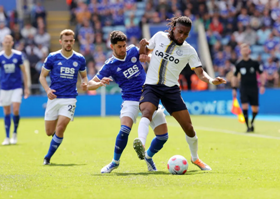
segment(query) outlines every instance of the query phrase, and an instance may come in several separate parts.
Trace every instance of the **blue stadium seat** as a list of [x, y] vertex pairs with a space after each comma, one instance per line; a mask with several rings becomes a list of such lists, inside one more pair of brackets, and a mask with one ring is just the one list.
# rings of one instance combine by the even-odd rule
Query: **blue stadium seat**
[[146, 5], [145, 2], [137, 2], [137, 10], [140, 9], [145, 10]]
[[105, 26], [102, 28], [103, 34], [103, 39], [106, 40], [107, 40], [109, 33], [115, 29], [111, 26]]
[[256, 53], [259, 54], [264, 52], [264, 47], [261, 45], [252, 45], [251, 48], [252, 53]]
[[257, 60], [257, 59], [259, 55], [260, 54], [254, 53], [253, 53], [250, 55], [251, 59], [256, 60]]
[[268, 53], [262, 53], [261, 56], [263, 62], [266, 62], [269, 57], [270, 57], [272, 56]]
[[117, 30], [124, 32], [125, 34], [126, 32], [126, 27], [121, 25], [117, 26], [113, 26], [115, 27], [112, 29]]

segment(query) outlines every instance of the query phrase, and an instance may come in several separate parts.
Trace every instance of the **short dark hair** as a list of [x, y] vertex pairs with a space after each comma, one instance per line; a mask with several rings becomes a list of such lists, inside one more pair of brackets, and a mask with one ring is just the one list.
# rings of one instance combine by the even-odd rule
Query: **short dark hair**
[[177, 25], [175, 24], [179, 23], [187, 27], [191, 27], [192, 26], [192, 22], [190, 18], [186, 16], [182, 16], [178, 17], [174, 17], [170, 19], [168, 19], [166, 20], [170, 22], [166, 25], [169, 26], [169, 30], [168, 31], [169, 35], [173, 35], [173, 28]]
[[117, 44], [118, 41], [127, 41], [127, 37], [126, 36], [123, 32], [119, 31], [112, 31], [110, 35], [110, 38], [111, 44]]

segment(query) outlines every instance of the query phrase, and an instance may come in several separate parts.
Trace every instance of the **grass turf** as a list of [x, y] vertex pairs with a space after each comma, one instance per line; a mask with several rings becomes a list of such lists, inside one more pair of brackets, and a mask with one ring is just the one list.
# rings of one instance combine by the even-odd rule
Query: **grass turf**
[[[190, 163], [190, 153], [183, 132], [175, 120], [171, 117], [167, 118], [168, 123], [169, 139], [162, 150], [154, 156], [154, 160], [159, 171], [154, 173], [148, 173], [145, 162], [138, 159], [132, 147], [133, 140], [137, 135], [137, 125], [132, 129], [127, 146], [122, 156], [119, 168], [110, 174], [100, 174], [101, 168], [110, 162], [113, 156], [115, 138], [120, 128], [119, 117], [109, 117], [103, 118], [97, 117], [75, 118], [75, 121], [70, 123], [66, 131], [63, 142], [51, 160], [51, 166], [43, 166], [43, 157], [47, 152], [51, 138], [46, 136], [44, 132], [44, 119], [21, 119], [17, 145], [0, 146], [0, 198], [61, 198], [163, 198], [280, 198], [280, 178], [279, 170], [280, 158], [279, 153], [280, 143], [279, 122], [256, 121], [254, 136], [271, 136], [269, 137], [253, 137], [248, 134], [243, 133], [246, 129], [244, 124], [239, 124], [236, 118], [228, 118], [209, 116], [192, 116], [192, 120], [199, 138], [199, 154], [201, 159], [212, 167], [213, 171], [204, 172]], [[181, 176], [169, 174], [166, 165], [169, 158], [177, 154], [182, 155], [187, 158], [189, 165], [188, 173]], [[147, 142], [148, 147], [154, 135], [151, 130]], [[3, 120], [0, 120], [0, 127], [4, 140], [4, 133]]]

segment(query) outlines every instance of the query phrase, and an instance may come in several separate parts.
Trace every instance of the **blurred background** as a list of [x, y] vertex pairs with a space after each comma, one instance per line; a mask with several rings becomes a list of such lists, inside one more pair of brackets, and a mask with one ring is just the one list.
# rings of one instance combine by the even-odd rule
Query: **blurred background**
[[[21, 115], [31, 117], [43, 116], [47, 99], [46, 94], [38, 80], [42, 65], [46, 57], [49, 53], [60, 49], [59, 34], [63, 29], [70, 28], [76, 33], [74, 50], [83, 54], [86, 58], [88, 78], [92, 79], [103, 64], [113, 54], [110, 48], [109, 33], [114, 30], [120, 30], [128, 35], [128, 44], [138, 45], [139, 41], [144, 37], [149, 39], [158, 31], [167, 31], [166, 19], [171, 17], [184, 15], [190, 17], [193, 23], [190, 35], [187, 40], [197, 51], [205, 69], [212, 77], [217, 76], [224, 77], [229, 83], [215, 87], [200, 81], [188, 66], [182, 71], [179, 81], [183, 97], [191, 114], [231, 115], [232, 99], [230, 81], [233, 74], [232, 70], [236, 62], [240, 57], [240, 44], [244, 42], [249, 43], [252, 51], [251, 58], [259, 61], [263, 66], [266, 79], [266, 93], [260, 96], [260, 114], [280, 116], [280, 97], [279, 80], [280, 68], [279, 64], [280, 54], [280, 0], [274, 0], [129, 0], [7, 0], [0, 0], [0, 50], [2, 50], [2, 41], [5, 35], [10, 34], [14, 37], [14, 48], [24, 53], [26, 67], [32, 96], [22, 102]], [[113, 81], [110, 85], [96, 91], [82, 92], [77, 84], [79, 94], [76, 112], [76, 116], [92, 116], [119, 115], [120, 107], [122, 101], [119, 87]], [[149, 65], [143, 62], [143, 67], [147, 70]], [[1, 118], [4, 113], [0, 112]]]

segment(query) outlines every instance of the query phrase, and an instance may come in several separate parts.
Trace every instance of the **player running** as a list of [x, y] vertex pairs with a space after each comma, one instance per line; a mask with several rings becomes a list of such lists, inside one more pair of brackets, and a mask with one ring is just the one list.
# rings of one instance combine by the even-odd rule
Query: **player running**
[[[170, 19], [170, 23], [168, 23], [169, 29], [168, 33], [162, 32], [163, 31], [158, 32], [148, 41], [145, 39], [141, 40], [140, 45], [140, 54], [144, 54], [146, 55], [153, 50], [142, 95], [140, 101], [140, 109], [142, 113], [142, 117], [139, 124], [138, 133], [138, 138], [134, 139], [134, 143], [144, 143], [148, 133], [148, 127], [152, 120], [152, 115], [157, 109], [160, 100], [166, 109], [178, 122], [180, 124], [186, 135], [186, 139], [190, 149], [191, 155], [191, 161], [202, 170], [211, 170], [210, 166], [201, 161], [198, 156], [198, 138], [192, 124], [190, 116], [186, 106], [181, 96], [178, 81], [180, 73], [186, 65], [188, 63], [199, 78], [205, 82], [210, 83], [214, 85], [218, 85], [227, 82], [225, 80], [219, 77], [212, 79], [203, 69], [199, 58], [194, 48], [185, 41], [189, 34], [192, 24], [191, 20], [185, 16], [175, 17]], [[155, 155], [148, 150], [146, 154], [146, 158], [154, 157], [152, 156]], [[144, 153], [145, 149], [143, 145], [139, 144], [140, 149], [136, 150]]]
[[[129, 134], [133, 125], [136, 121], [139, 111], [139, 103], [142, 87], [146, 77], [146, 74], [139, 60], [139, 49], [133, 45], [127, 47], [126, 44], [127, 38], [125, 34], [120, 31], [114, 31], [110, 34], [111, 48], [113, 51], [113, 56], [105, 62], [105, 64], [94, 78], [88, 82], [88, 90], [94, 90], [105, 85], [112, 81], [109, 77], [113, 78], [122, 90], [122, 95], [123, 101], [120, 115], [121, 123], [121, 127], [116, 139], [114, 153], [113, 161], [101, 169], [101, 173], [109, 173], [120, 165], [120, 157], [127, 144]], [[150, 124], [156, 135], [151, 144], [149, 150], [156, 154], [161, 149], [168, 138], [167, 127], [164, 113], [162, 109], [160, 109], [152, 115], [153, 120]], [[149, 171], [155, 171], [157, 170], [152, 158], [145, 158]]]
[[[263, 73], [263, 69], [261, 65], [256, 61], [250, 59], [250, 55], [251, 51], [249, 45], [244, 43], [245, 44], [241, 44], [241, 51], [242, 59], [237, 63], [235, 68], [234, 75], [232, 78], [232, 86], [233, 90], [232, 93], [233, 97], [237, 97], [237, 83], [238, 81], [237, 76], [240, 72], [241, 76], [240, 95], [243, 113], [245, 120], [247, 128], [247, 132], [254, 132], [254, 119], [258, 113], [259, 107], [259, 94], [258, 88], [257, 73], [259, 73], [261, 81], [260, 92], [262, 95], [265, 91], [265, 77]], [[253, 116], [251, 122], [251, 126], [249, 125], [248, 118], [248, 104], [250, 104], [252, 109], [252, 114]]]
[[[76, 87], [79, 72], [83, 80], [81, 86], [83, 90], [87, 90], [87, 82], [88, 82], [86, 70], [86, 62], [83, 56], [72, 49], [75, 41], [74, 38], [74, 31], [65, 28], [60, 34], [60, 43], [63, 49], [49, 54], [44, 63], [39, 79], [48, 96], [47, 107], [45, 113], [45, 128], [47, 136], [53, 136], [48, 152], [44, 159], [43, 165], [49, 165], [51, 158], [62, 142], [66, 128], [71, 119], [72, 122], [76, 106], [76, 96], [78, 95]], [[47, 75], [50, 75], [51, 81], [50, 88], [48, 85], [46, 79]]]
[[[17, 129], [19, 124], [20, 118], [19, 111], [22, 98], [23, 91], [22, 86], [22, 77], [23, 75], [24, 91], [24, 98], [26, 99], [29, 95], [29, 89], [27, 83], [27, 76], [23, 62], [23, 57], [21, 52], [16, 50], [12, 49], [13, 44], [14, 44], [12, 35], [6, 35], [3, 40], [2, 44], [4, 50], [0, 52], [1, 83], [0, 98], [0, 103], [3, 107], [4, 113], [4, 121], [5, 125], [6, 137], [2, 144], [2, 145], [17, 144]], [[10, 134], [11, 116], [10, 118], [11, 110], [11, 104], [13, 109], [13, 115], [14, 129], [13, 134], [10, 140]]]

